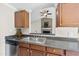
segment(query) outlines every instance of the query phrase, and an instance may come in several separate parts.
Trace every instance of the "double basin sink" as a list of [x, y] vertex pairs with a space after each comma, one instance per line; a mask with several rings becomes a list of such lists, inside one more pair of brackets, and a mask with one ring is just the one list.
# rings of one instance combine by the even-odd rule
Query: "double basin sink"
[[43, 44], [46, 43], [47, 39], [48, 38], [38, 37], [26, 37], [28, 38], [23, 38], [23, 41], [31, 42]]

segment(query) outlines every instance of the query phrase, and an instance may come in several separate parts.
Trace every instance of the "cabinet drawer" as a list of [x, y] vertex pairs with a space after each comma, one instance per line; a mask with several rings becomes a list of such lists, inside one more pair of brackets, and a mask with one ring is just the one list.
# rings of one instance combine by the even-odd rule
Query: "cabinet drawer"
[[77, 51], [73, 51], [67, 50], [66, 52], [66, 56], [79, 56], [79, 52]]
[[47, 52], [60, 55], [64, 55], [64, 50], [55, 48], [47, 48]]
[[29, 44], [27, 43], [19, 43], [19, 46], [29, 48]]
[[43, 46], [38, 45], [30, 44], [30, 48], [33, 49], [40, 50], [41, 51], [45, 51], [45, 47]]
[[45, 52], [43, 52], [35, 50], [30, 50], [30, 56], [45, 56]]

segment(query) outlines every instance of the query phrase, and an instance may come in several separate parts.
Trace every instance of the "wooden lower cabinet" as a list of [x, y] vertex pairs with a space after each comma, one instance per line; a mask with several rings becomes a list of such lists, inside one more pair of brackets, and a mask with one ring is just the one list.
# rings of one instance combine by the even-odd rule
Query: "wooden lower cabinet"
[[51, 53], [47, 53], [47, 56], [58, 56], [60, 55], [56, 55]]
[[32, 44], [30, 44], [30, 48], [32, 49], [41, 51], [45, 51], [46, 47], [45, 49], [45, 46], [38, 45]]
[[22, 43], [19, 44], [18, 53], [19, 56], [59, 56], [64, 55], [64, 51], [60, 49], [51, 48], [39, 45], [34, 44], [30, 44], [26, 43], [26, 44], [22, 42]]
[[24, 47], [19, 47], [18, 54], [20, 56], [29, 56], [29, 49]]
[[79, 56], [79, 52], [77, 51], [66, 50], [66, 56]]
[[64, 54], [64, 50], [55, 48], [51, 48], [47, 47], [47, 52], [48, 52], [52, 54], [62, 55], [63, 57]]
[[45, 56], [45, 53], [40, 51], [34, 50], [30, 50], [30, 56]]

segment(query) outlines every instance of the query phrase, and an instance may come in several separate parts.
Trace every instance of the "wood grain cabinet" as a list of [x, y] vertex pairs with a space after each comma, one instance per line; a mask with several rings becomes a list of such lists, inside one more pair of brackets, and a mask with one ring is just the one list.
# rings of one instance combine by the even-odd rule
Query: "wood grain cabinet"
[[79, 4], [75, 3], [60, 3], [62, 4], [58, 4], [56, 12], [57, 12], [56, 15], [57, 16], [56, 19], [56, 26], [59, 27], [79, 27]]
[[60, 55], [51, 54], [53, 53], [47, 53], [46, 57], [47, 56], [58, 56]]
[[28, 12], [24, 10], [19, 10], [21, 11], [16, 11], [15, 14], [15, 27], [18, 28], [28, 28], [29, 26], [29, 13]]
[[30, 56], [45, 56], [45, 53], [41, 51], [37, 50], [30, 50]]
[[38, 45], [32, 44], [30, 44], [30, 49], [38, 50], [41, 51], [45, 51], [45, 46]]
[[21, 56], [29, 56], [29, 44], [27, 43], [20, 42], [22, 43], [19, 43], [18, 51], [18, 55]]
[[18, 55], [21, 56], [29, 56], [27, 55], [32, 56], [63, 56], [64, 54], [64, 50], [61, 49], [51, 48], [44, 46], [34, 44], [26, 43], [20, 42], [22, 43], [19, 43]]
[[22, 42], [18, 44], [20, 45], [18, 46], [22, 47], [29, 48], [29, 43], [26, 43]]
[[75, 51], [67, 50], [66, 52], [66, 56], [79, 56], [79, 51]]
[[18, 54], [20, 56], [29, 56], [29, 49], [24, 47], [19, 47]]
[[47, 52], [51, 54], [49, 55], [53, 55], [53, 54], [61, 56], [60, 55], [64, 56], [62, 55], [64, 55], [64, 50], [55, 48], [51, 48], [47, 47]]
[[31, 48], [30, 53], [30, 55], [33, 56], [45, 56], [45, 46], [36, 45], [34, 44], [30, 44], [30, 50]]

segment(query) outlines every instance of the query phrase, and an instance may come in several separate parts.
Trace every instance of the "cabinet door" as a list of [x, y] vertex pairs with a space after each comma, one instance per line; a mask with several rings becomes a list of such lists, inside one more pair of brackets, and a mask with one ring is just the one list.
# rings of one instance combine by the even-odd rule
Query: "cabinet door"
[[29, 48], [29, 44], [28, 43], [20, 42], [19, 45], [21, 47]]
[[49, 48], [48, 46], [47, 51], [48, 52], [54, 54], [60, 55], [64, 55], [64, 50], [55, 48]]
[[18, 28], [24, 27], [22, 25], [22, 21], [20, 17], [21, 17], [21, 13], [19, 12], [15, 12], [15, 26], [16, 28], [20, 27]]
[[79, 52], [77, 51], [73, 51], [67, 50], [66, 52], [66, 56], [79, 56]]
[[15, 27], [18, 28], [24, 28], [29, 27], [29, 13], [24, 10], [20, 10], [22, 11], [16, 11], [15, 14]]
[[45, 53], [40, 51], [34, 50], [30, 50], [30, 55], [33, 56], [45, 56]]
[[75, 3], [60, 3], [62, 4], [58, 4], [57, 11], [57, 26], [66, 27], [79, 27], [79, 4]]
[[20, 56], [29, 56], [29, 49], [23, 47], [19, 47], [18, 54]]

